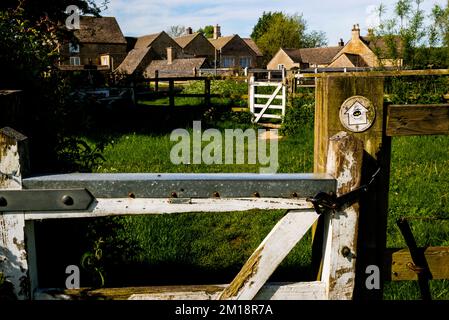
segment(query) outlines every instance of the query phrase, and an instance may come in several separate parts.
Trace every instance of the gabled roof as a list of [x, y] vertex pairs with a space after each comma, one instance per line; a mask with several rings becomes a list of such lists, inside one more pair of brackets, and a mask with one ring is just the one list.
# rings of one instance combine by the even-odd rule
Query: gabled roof
[[302, 61], [305, 63], [321, 65], [330, 64], [335, 56], [341, 51], [342, 47], [337, 46], [335, 47], [308, 48], [300, 49], [299, 50]]
[[340, 56], [345, 56], [351, 63], [353, 68], [354, 67], [368, 67], [368, 65], [366, 62], [363, 58], [363, 57], [357, 54], [345, 53], [344, 53]]
[[197, 36], [201, 35], [201, 33], [192, 33], [194, 34], [190, 34], [182, 36], [173, 39], [178, 43], [178, 45], [183, 49], [193, 41]]
[[369, 36], [361, 36], [360, 39], [374, 52], [376, 52], [376, 50], [380, 50], [381, 57], [385, 57], [391, 54], [389, 51], [389, 40], [393, 43], [399, 54], [402, 54], [403, 48], [403, 44], [402, 40], [400, 36], [393, 36], [389, 39], [385, 36], [379, 37], [375, 37], [371, 35], [367, 35]]
[[119, 44], [126, 44], [127, 42], [115, 18], [113, 17], [103, 17], [81, 16], [80, 19], [80, 29], [74, 31], [74, 35], [80, 43], [96, 43]]
[[[182, 75], [192, 75], [194, 68], [199, 69], [205, 64], [207, 58], [188, 58], [186, 59], [174, 59], [172, 63], [168, 64], [167, 60], [153, 60], [150, 64], [145, 70], [145, 72], [149, 77], [153, 77], [156, 70], [162, 71], [159, 77], [174, 77]], [[167, 71], [168, 73], [164, 75], [163, 71]]]
[[234, 35], [230, 36], [220, 37], [217, 39], [208, 39], [217, 50], [219, 50], [226, 46], [233, 38], [238, 37], [237, 35]]
[[158, 37], [164, 33], [165, 33], [163, 30], [162, 32], [138, 37], [136, 42], [134, 48], [138, 49], [139, 48], [143, 48], [151, 46], [151, 45]]
[[249, 38], [242, 38], [245, 42], [256, 54], [256, 55], [260, 57], [264, 55], [263, 54], [253, 39]]
[[295, 63], [304, 63], [321, 65], [330, 64], [334, 58], [343, 47], [337, 46], [335, 47], [308, 48], [296, 49], [282, 49], [292, 60]]
[[136, 70], [143, 59], [152, 47], [148, 47], [146, 48], [142, 48], [134, 49], [129, 52], [128, 53], [124, 60], [119, 66], [116, 70], [116, 72], [129, 74], [133, 74]]
[[300, 51], [299, 49], [285, 48], [281, 48], [281, 50], [285, 52], [290, 58], [294, 63], [298, 63], [302, 62], [301, 58]]

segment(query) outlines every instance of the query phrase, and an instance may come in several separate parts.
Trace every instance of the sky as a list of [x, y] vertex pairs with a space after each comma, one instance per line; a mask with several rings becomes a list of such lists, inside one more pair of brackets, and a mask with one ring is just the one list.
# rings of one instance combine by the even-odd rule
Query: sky
[[[110, 0], [107, 10], [102, 12], [102, 16], [115, 16], [125, 36], [140, 36], [167, 30], [170, 26], [179, 25], [186, 27], [192, 27], [194, 31], [206, 25], [220, 25], [223, 36], [237, 34], [243, 37], [249, 37], [255, 24], [264, 11], [280, 11], [290, 14], [298, 13], [303, 15], [308, 24], [308, 30], [325, 31], [329, 45], [336, 45], [341, 37], [345, 41], [350, 39], [352, 26], [358, 23], [362, 31], [362, 35], [367, 33], [367, 29], [376, 25], [377, 19], [373, 9], [377, 7], [382, 3], [387, 6], [387, 12], [393, 12], [395, 0], [307, 0], [178, 0]], [[420, 6], [429, 13], [434, 4], [444, 5], [448, 0], [425, 0]]]

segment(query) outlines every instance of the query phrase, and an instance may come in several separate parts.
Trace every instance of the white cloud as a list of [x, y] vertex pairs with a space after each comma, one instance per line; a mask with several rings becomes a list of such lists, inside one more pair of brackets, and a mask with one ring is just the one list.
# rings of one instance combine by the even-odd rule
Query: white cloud
[[[329, 40], [329, 44], [336, 44], [339, 38], [349, 39], [350, 31], [354, 24], [360, 23], [362, 30], [366, 32], [367, 28], [375, 26], [378, 22], [371, 10], [383, 2], [390, 12], [396, 0], [346, 0], [342, 1], [328, 0], [313, 1], [307, 0], [161, 0], [111, 0], [109, 8], [103, 15], [116, 16], [123, 31], [126, 35], [142, 35], [166, 30], [169, 26], [176, 25], [190, 26], [195, 30], [206, 25], [212, 25], [217, 23], [221, 25], [223, 34], [238, 34], [242, 36], [249, 36], [258, 19], [264, 11], [282, 11], [290, 14], [302, 13], [311, 30], [320, 30], [326, 32]], [[423, 3], [423, 8], [428, 9], [435, 3], [445, 4], [446, 0], [428, 0]]]

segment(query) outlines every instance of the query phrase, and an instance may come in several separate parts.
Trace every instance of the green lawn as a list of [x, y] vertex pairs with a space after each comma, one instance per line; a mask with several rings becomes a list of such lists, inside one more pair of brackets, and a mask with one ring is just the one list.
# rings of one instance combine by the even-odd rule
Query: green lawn
[[[214, 214], [201, 213], [176, 215], [114, 218], [116, 229], [110, 240], [122, 240], [134, 249], [119, 257], [130, 264], [140, 265], [142, 274], [148, 274], [148, 269], [156, 273], [145, 278], [152, 283], [171, 283], [192, 282], [229, 281], [284, 212], [268, 212], [254, 210], [250, 212]], [[424, 136], [394, 138], [392, 149], [391, 183], [388, 234], [388, 247], [406, 247], [395, 222], [398, 217], [449, 216], [449, 136]], [[157, 135], [125, 134], [114, 138], [113, 143], [103, 152], [106, 160], [97, 171], [102, 172], [258, 172], [258, 167], [254, 165], [186, 165], [178, 166], [171, 164], [169, 156], [171, 147], [174, 143], [169, 140], [169, 135]], [[313, 163], [313, 130], [309, 127], [298, 134], [281, 140], [279, 146], [279, 172], [311, 172]], [[307, 235], [283, 263], [272, 279], [292, 280], [310, 279], [310, 235]], [[419, 245], [449, 245], [449, 220], [411, 220], [411, 227]], [[419, 290], [416, 282], [386, 283], [385, 299], [419, 299]], [[449, 281], [431, 281], [431, 288], [434, 299], [449, 299]], [[109, 279], [115, 279], [117, 271], [106, 263], [105, 271], [107, 284]], [[132, 278], [120, 273], [124, 283], [131, 284]], [[178, 272], [167, 277], [165, 271], [173, 271], [174, 267]], [[139, 273], [138, 267], [134, 272]]]

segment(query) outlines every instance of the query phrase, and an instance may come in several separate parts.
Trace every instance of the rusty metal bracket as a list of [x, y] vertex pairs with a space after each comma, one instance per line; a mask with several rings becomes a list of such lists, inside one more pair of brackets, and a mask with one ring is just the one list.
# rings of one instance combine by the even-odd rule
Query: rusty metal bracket
[[87, 210], [92, 203], [94, 202], [95, 198], [87, 189], [72, 189], [50, 190], [32, 190], [27, 189], [23, 190], [0, 190], [0, 212], [14, 212], [29, 211], [33, 212], [52, 211], [70, 211]]
[[418, 248], [417, 244], [412, 232], [409, 224], [406, 218], [399, 218], [396, 223], [400, 230], [409, 249], [411, 257], [413, 262], [409, 262], [406, 266], [411, 270], [417, 274], [418, 278], [418, 283], [420, 288], [422, 300], [430, 300], [432, 299], [428, 280], [429, 281], [433, 278], [423, 251]]
[[307, 198], [306, 200], [312, 203], [315, 209], [319, 214], [323, 214], [327, 212], [331, 212], [340, 211], [345, 209], [355, 203], [360, 198], [361, 194], [368, 192], [371, 185], [375, 182], [376, 178], [380, 172], [380, 168], [379, 167], [372, 176], [370, 180], [367, 184], [361, 186], [349, 192], [338, 197], [333, 193], [329, 193], [321, 192], [316, 195], [312, 198]]

